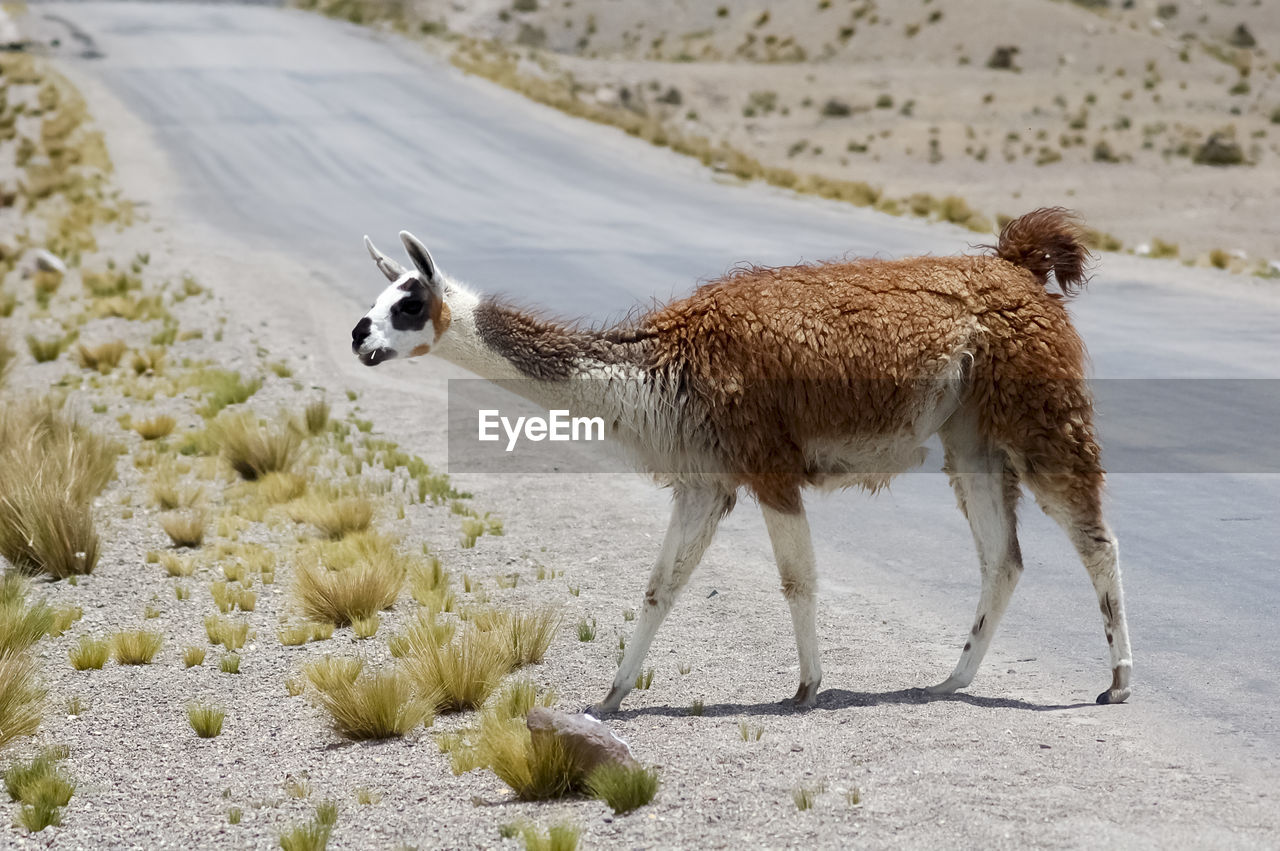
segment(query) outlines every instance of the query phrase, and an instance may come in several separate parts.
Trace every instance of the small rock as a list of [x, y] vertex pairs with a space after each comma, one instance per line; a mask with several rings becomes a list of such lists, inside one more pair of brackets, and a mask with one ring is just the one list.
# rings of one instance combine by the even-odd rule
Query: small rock
[[35, 252], [34, 261], [37, 268], [42, 271], [47, 271], [56, 272], [59, 274], [65, 274], [67, 270], [64, 262], [58, 257], [51, 252], [45, 249], [40, 249]]
[[636, 761], [627, 743], [615, 735], [605, 723], [587, 714], [572, 714], [545, 707], [536, 707], [529, 712], [526, 723], [531, 734], [535, 739], [541, 736], [554, 736], [560, 739], [585, 772], [589, 772], [597, 766], [606, 762], [614, 762], [626, 765], [635, 765]]

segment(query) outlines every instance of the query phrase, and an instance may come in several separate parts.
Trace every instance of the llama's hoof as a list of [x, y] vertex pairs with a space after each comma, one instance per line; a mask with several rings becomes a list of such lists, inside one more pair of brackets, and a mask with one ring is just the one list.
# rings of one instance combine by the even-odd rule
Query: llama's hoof
[[1121, 689], [1108, 689], [1097, 696], [1096, 701], [1097, 704], [1117, 704], [1125, 702], [1129, 697], [1131, 692], [1129, 688]]
[[795, 695], [790, 701], [791, 705], [797, 709], [803, 710], [812, 708], [816, 705], [819, 682], [812, 683], [801, 683]]
[[932, 695], [948, 695], [953, 694], [967, 684], [953, 678], [949, 678], [943, 682], [923, 689], [926, 693]]

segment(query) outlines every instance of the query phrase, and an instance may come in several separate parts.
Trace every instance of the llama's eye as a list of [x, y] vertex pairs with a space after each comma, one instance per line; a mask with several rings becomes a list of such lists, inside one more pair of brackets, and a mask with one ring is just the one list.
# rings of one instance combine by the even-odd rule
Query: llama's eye
[[420, 315], [424, 307], [424, 303], [419, 300], [408, 300], [401, 303], [400, 308], [401, 312], [407, 315], [414, 316]]

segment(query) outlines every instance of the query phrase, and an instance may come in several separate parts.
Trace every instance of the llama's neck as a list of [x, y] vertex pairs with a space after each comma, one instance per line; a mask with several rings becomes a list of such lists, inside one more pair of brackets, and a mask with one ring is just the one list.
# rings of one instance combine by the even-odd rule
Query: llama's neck
[[610, 407], [609, 398], [616, 394], [618, 381], [639, 380], [647, 347], [642, 335], [614, 330], [597, 331], [579, 329], [458, 289], [449, 293], [450, 325], [432, 352], [486, 379], [502, 382], [509, 389], [545, 407]]

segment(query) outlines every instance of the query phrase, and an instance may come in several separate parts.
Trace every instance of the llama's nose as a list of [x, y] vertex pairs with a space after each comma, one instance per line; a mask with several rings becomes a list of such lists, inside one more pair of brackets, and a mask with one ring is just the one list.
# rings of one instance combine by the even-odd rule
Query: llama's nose
[[369, 335], [371, 330], [372, 323], [370, 318], [366, 316], [359, 321], [352, 332], [352, 350], [357, 352]]

